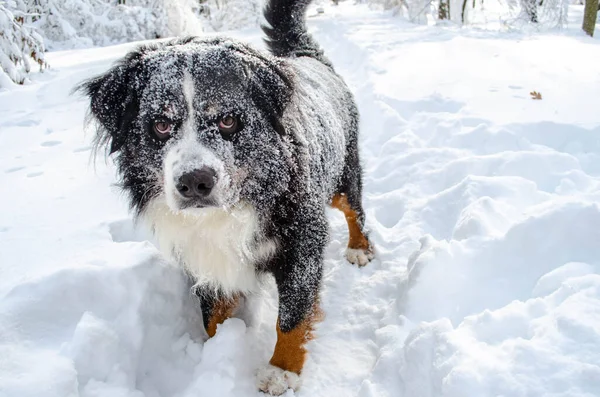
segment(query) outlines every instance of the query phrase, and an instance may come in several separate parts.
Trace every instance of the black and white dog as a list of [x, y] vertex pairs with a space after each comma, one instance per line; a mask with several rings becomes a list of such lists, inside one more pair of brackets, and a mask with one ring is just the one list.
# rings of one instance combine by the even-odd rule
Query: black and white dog
[[91, 117], [98, 122], [97, 142], [114, 154], [124, 189], [137, 215], [150, 224], [162, 251], [183, 266], [195, 281], [206, 331], [212, 338], [218, 325], [229, 317], [242, 297], [256, 289], [262, 274], [274, 275], [279, 297], [276, 346], [270, 364], [258, 372], [258, 388], [275, 396], [298, 387], [306, 353], [305, 347], [318, 313], [318, 294], [322, 275], [324, 250], [328, 241], [327, 204], [340, 209], [346, 216], [350, 235], [346, 259], [362, 267], [374, 256], [365, 231], [361, 195], [362, 184], [358, 148], [358, 112], [351, 93], [306, 29], [304, 15], [310, 0], [269, 0], [265, 10], [267, 43], [272, 55], [262, 53], [238, 41], [222, 38], [189, 38], [143, 46], [130, 53], [106, 73], [82, 84], [80, 88], [91, 100]]

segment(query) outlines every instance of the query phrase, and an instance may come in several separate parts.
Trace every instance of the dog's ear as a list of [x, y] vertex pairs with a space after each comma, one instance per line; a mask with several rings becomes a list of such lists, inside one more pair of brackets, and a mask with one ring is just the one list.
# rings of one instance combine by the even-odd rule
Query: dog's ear
[[123, 63], [115, 66], [107, 72], [84, 82], [77, 86], [75, 90], [82, 93], [90, 99], [90, 116], [98, 122], [98, 129], [96, 139], [96, 147], [108, 146], [110, 155], [119, 150], [125, 142], [127, 132], [131, 123], [135, 118], [139, 110], [139, 101], [137, 95], [137, 81], [134, 68]]
[[260, 109], [267, 113], [269, 120], [277, 132], [281, 134], [285, 134], [285, 130], [281, 122], [281, 119], [292, 97], [294, 87], [292, 70], [284, 63], [276, 60], [261, 58], [262, 62], [250, 64], [248, 73], [251, 80], [251, 94], [254, 101]]

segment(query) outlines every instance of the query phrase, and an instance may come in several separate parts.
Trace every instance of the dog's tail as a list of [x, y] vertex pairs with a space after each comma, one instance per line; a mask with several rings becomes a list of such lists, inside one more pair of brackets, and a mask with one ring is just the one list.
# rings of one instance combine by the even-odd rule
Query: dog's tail
[[267, 36], [265, 40], [270, 52], [274, 55], [280, 57], [298, 57], [305, 56], [314, 58], [330, 66], [330, 64], [317, 43], [308, 32], [305, 21], [305, 14], [308, 6], [312, 0], [267, 0], [263, 15], [270, 26], [263, 25], [262, 28]]

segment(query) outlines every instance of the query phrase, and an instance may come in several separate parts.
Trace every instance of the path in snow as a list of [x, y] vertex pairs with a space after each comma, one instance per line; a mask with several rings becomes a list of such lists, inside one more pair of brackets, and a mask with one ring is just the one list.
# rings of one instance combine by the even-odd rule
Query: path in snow
[[[339, 282], [339, 288], [329, 288], [327, 293], [336, 296], [346, 287], [356, 299], [347, 320], [358, 318], [363, 325], [363, 343], [374, 351], [378, 360], [368, 379], [361, 384], [359, 396], [597, 395], [600, 384], [600, 329], [598, 261], [600, 257], [598, 190], [600, 131], [595, 103], [586, 101], [599, 86], [600, 80], [589, 60], [600, 57], [598, 43], [561, 36], [526, 37], [467, 31], [461, 34], [426, 28], [403, 28], [399, 22], [359, 11], [332, 24], [322, 22], [319, 38], [334, 48], [331, 57], [346, 60], [339, 70], [353, 82], [363, 116], [363, 153], [367, 153], [366, 207], [370, 209], [370, 223], [379, 245], [381, 262], [373, 274]], [[530, 100], [529, 91], [543, 91], [543, 101]], [[337, 45], [345, 38], [354, 43], [346, 47]], [[344, 327], [343, 319], [336, 319], [337, 327]]]
[[[326, 317], [311, 344], [301, 396], [349, 395], [369, 396], [597, 396], [600, 389], [600, 228], [600, 118], [595, 111], [600, 78], [595, 69], [600, 62], [599, 41], [580, 37], [542, 35], [532, 36], [408, 25], [388, 16], [345, 3], [309, 20], [311, 28], [355, 93], [362, 113], [362, 150], [365, 167], [365, 205], [379, 259], [359, 270], [341, 259], [346, 237], [344, 217], [331, 210], [332, 240], [327, 250], [323, 302]], [[269, 359], [274, 344], [275, 304], [271, 290], [251, 300], [239, 319], [229, 320], [205, 343], [196, 302], [188, 296], [182, 273], [165, 263], [140, 231], [135, 230], [113, 183], [113, 167], [98, 160], [95, 172], [89, 161], [89, 140], [80, 132], [86, 103], [67, 94], [76, 82], [102, 71], [133, 46], [129, 45], [48, 54], [52, 69], [32, 85], [0, 94], [0, 181], [10, 192], [0, 196], [0, 396], [16, 397], [128, 397], [255, 396], [253, 372]], [[250, 31], [235, 34], [258, 45], [261, 34]], [[543, 101], [529, 100], [530, 90], [542, 91]]]

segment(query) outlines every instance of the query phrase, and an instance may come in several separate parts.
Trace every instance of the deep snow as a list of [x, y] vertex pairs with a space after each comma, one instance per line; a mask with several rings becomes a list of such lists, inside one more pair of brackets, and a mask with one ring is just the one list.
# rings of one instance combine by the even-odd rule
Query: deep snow
[[[331, 242], [327, 251], [322, 305], [326, 315], [312, 343], [299, 396], [600, 396], [600, 117], [596, 95], [600, 90], [600, 41], [577, 34], [522, 34], [411, 25], [363, 7], [343, 3], [339, 8], [327, 7], [323, 15], [310, 19], [309, 26], [355, 93], [362, 115], [362, 154], [365, 165], [365, 207], [378, 258], [362, 270], [345, 263], [342, 254], [347, 240], [343, 215], [331, 210]], [[196, 301], [187, 293], [187, 281], [133, 225], [122, 197], [114, 186], [114, 170], [108, 161], [90, 162], [91, 134], [82, 134], [85, 102], [68, 94], [76, 82], [103, 71], [135, 44], [47, 54], [51, 69], [26, 86], [0, 93], [0, 320], [0, 397], [133, 397], [256, 396], [253, 373], [269, 359], [275, 340], [275, 301], [272, 289], [249, 300], [239, 319], [230, 319], [206, 342]], [[260, 45], [261, 36], [257, 29], [233, 34]], [[532, 89], [543, 93], [541, 102], [529, 98]]]

